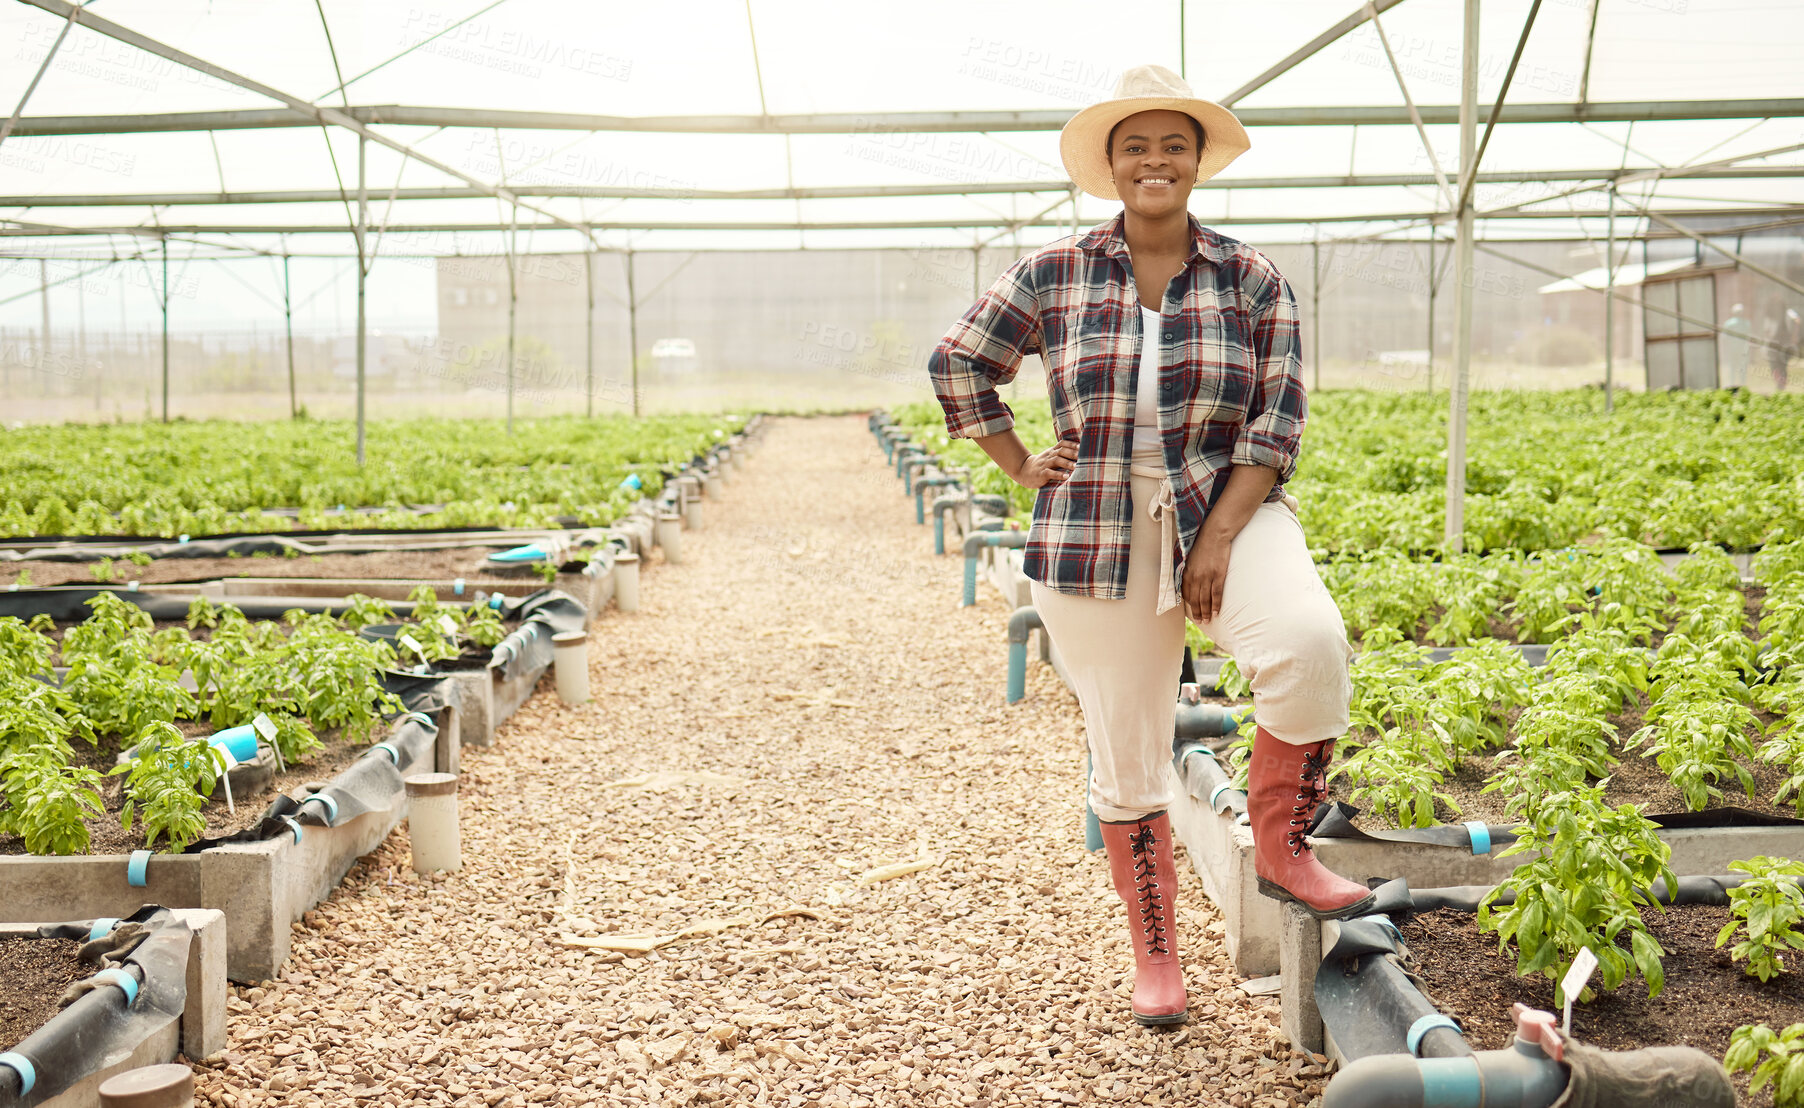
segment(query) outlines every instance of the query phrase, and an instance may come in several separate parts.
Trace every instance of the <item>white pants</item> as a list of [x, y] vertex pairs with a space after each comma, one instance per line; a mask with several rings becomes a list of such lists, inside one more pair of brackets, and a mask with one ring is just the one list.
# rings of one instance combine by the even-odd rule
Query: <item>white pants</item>
[[[1062, 594], [1032, 581], [1032, 601], [1075, 686], [1085, 721], [1093, 764], [1088, 799], [1099, 820], [1127, 822], [1168, 807], [1172, 800], [1164, 769], [1172, 757], [1177, 687], [1182, 665], [1185, 617], [1182, 605], [1155, 616], [1159, 589], [1161, 527], [1145, 510], [1162, 487], [1159, 478], [1131, 477], [1134, 509], [1125, 599], [1108, 600]], [[1296, 514], [1282, 503], [1262, 503], [1232, 543], [1220, 612], [1200, 629], [1232, 657], [1251, 684], [1258, 723], [1280, 741], [1301, 745], [1342, 737], [1348, 727], [1350, 648], [1341, 614], [1315, 570]]]

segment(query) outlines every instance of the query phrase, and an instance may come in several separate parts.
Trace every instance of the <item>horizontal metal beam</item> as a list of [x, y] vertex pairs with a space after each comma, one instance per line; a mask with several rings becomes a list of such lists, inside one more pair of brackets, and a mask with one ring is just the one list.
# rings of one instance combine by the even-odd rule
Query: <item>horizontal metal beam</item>
[[161, 42], [64, 0], [19, 0], [88, 28], [92, 31], [217, 80], [283, 104], [296, 126], [338, 126], [442, 173], [503, 202], [510, 203], [547, 218], [552, 224], [585, 234], [583, 227], [548, 209], [521, 202], [504, 188], [489, 184], [449, 164], [442, 163], [390, 135], [372, 130], [367, 124], [339, 110], [312, 103]]
[[[585, 223], [585, 228], [594, 231], [661, 231], [794, 232], [884, 230], [962, 230], [1022, 227], [1069, 228], [1069, 219], [1043, 218], [1022, 222], [999, 216], [964, 220], [764, 221], [633, 221]], [[248, 224], [218, 224], [74, 227], [37, 224], [0, 218], [0, 237], [91, 235], [159, 237], [166, 234], [286, 235], [349, 234], [350, 229], [342, 225]], [[1260, 225], [1408, 221], [1421, 219], [1421, 212], [1299, 216], [1291, 215], [1236, 216], [1205, 219], [1209, 225]], [[566, 229], [549, 222], [516, 223], [434, 223], [388, 224], [386, 234], [545, 232]], [[1678, 219], [1725, 217], [1768, 218], [1796, 215], [1804, 211], [1804, 205], [1794, 206], [1662, 210], [1659, 214]], [[1478, 215], [1479, 220], [1605, 219], [1605, 212], [1513, 211], [1496, 215]], [[1710, 227], [1707, 233], [1722, 234], [1730, 231]]]
[[[1068, 192], [1071, 185], [1063, 181], [1025, 181], [972, 184], [859, 186], [725, 190], [669, 188], [620, 188], [574, 185], [513, 185], [510, 191], [521, 197], [566, 198], [712, 200], [792, 200], [911, 197]], [[0, 207], [43, 208], [226, 205], [337, 202], [341, 196], [335, 188], [222, 193], [188, 192], [52, 196], [24, 194], [0, 197]], [[1436, 180], [1430, 174], [1369, 174], [1248, 178], [1214, 178], [1196, 187], [1200, 190], [1432, 186]], [[1479, 174], [1480, 183], [1499, 184], [1609, 180], [1626, 172], [1620, 168], [1589, 170], [1499, 171]], [[1785, 179], [1804, 177], [1804, 165], [1725, 167], [1685, 174], [1686, 178]], [[394, 200], [483, 199], [490, 194], [467, 186], [394, 189]]]
[[[192, 253], [190, 259], [204, 261], [228, 261], [271, 256], [325, 260], [351, 260], [354, 253], [319, 250], [266, 251], [236, 248], [236, 244], [215, 243], [172, 237], [172, 241], [188, 242], [222, 251], [217, 254]], [[741, 253], [826, 252], [843, 251], [916, 253], [922, 246], [852, 244], [769, 249], [726, 246], [706, 253]], [[0, 260], [44, 260], [74, 263], [132, 260], [110, 253], [59, 252], [55, 254], [0, 248]], [[1476, 237], [1474, 242], [1510, 245], [1595, 245], [1596, 237], [1564, 236], [1515, 236], [1499, 238]], [[417, 259], [506, 257], [505, 251], [493, 254], [459, 253], [416, 253], [405, 249], [383, 252], [384, 259]], [[1402, 236], [1342, 239], [1342, 244], [1369, 243], [1405, 246], [1427, 244], [1427, 238]], [[1731, 234], [1784, 227], [1804, 226], [1804, 217], [1735, 227]], [[1654, 230], [1632, 234], [1618, 233], [1619, 242], [1681, 238], [1676, 232]], [[687, 257], [698, 253], [693, 247], [664, 247], [635, 245], [634, 254], [681, 254]], [[548, 255], [567, 256], [584, 250], [515, 251], [513, 257]], [[1262, 239], [1261, 246], [1287, 245], [1308, 247], [1312, 240]], [[969, 245], [943, 247], [968, 252]]]
[[[376, 104], [335, 110], [363, 125], [382, 125], [665, 133], [844, 134], [1057, 131], [1074, 114], [1072, 110], [828, 113], [757, 115], [631, 116]], [[1804, 98], [1505, 104], [1499, 123], [1565, 123], [1804, 117]], [[318, 112], [273, 108], [129, 115], [43, 116], [21, 118], [14, 136], [43, 136], [300, 127], [319, 125]], [[1242, 107], [1234, 113], [1247, 126], [1413, 125], [1403, 106], [1374, 105], [1331, 107]], [[1425, 124], [1457, 124], [1458, 105], [1419, 106]]]

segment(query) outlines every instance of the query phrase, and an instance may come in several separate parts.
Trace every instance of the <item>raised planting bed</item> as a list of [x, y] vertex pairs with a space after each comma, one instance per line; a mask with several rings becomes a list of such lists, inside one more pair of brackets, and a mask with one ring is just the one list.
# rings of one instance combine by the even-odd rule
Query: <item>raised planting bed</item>
[[[1670, 578], [1652, 557], [1624, 560], [1640, 577], [1630, 588], [1626, 569], [1615, 575], [1621, 593], [1640, 597], [1577, 612], [1582, 622], [1548, 648], [1539, 670], [1495, 640], [1436, 661], [1411, 643], [1369, 641], [1354, 664], [1353, 734], [1337, 748], [1331, 783], [1336, 797], [1378, 809], [1356, 824], [1347, 805], [1324, 807], [1313, 832], [1323, 864], [1358, 880], [1406, 877], [1415, 885], [1493, 884], [1507, 875], [1493, 855], [1514, 840], [1510, 829], [1533, 798], [1604, 780], [1606, 804], [1635, 803], [1654, 815], [1680, 874], [1718, 873], [1738, 857], [1804, 855], [1804, 824], [1795, 819], [1804, 740], [1797, 723], [1804, 698], [1804, 568], [1804, 544], [1769, 546], [1756, 564], [1768, 586], [1758, 605], [1745, 603], [1726, 555], [1703, 550]], [[1276, 905], [1252, 892], [1251, 844], [1232, 770], [1196, 749], [1178, 756], [1187, 810], [1173, 815], [1211, 891], [1223, 904], [1232, 945], [1249, 973], [1270, 970]]]
[[[1344, 923], [1318, 922], [1291, 906], [1284, 914], [1283, 1026], [1293, 1041], [1307, 1049], [1324, 1051], [1344, 1064], [1363, 1058], [1400, 1054], [1443, 1058], [1508, 1047], [1517, 1027], [1512, 1004], [1557, 1012], [1564, 997], [1555, 987], [1571, 959], [1555, 958], [1547, 971], [1518, 976], [1519, 946], [1482, 929], [1475, 911], [1493, 891], [1484, 887], [1413, 890], [1400, 880], [1378, 887], [1379, 913]], [[1771, 966], [1768, 981], [1750, 973], [1750, 951], [1732, 957], [1761, 901], [1797, 897], [1796, 867], [1786, 874], [1754, 862], [1753, 873], [1654, 881], [1647, 902], [1631, 910], [1635, 922], [1610, 943], [1594, 932], [1593, 949], [1614, 949], [1625, 972], [1613, 979], [1608, 968], [1593, 970], [1588, 993], [1573, 1005], [1571, 1036], [1593, 1047], [1616, 1052], [1676, 1045], [1722, 1060], [1737, 1028], [1765, 1023], [1776, 1031], [1804, 1020], [1804, 988], [1789, 960], [1783, 972]], [[1740, 1103], [1772, 1104], [1770, 1091], [1750, 1096], [1748, 1072], [1732, 1078]], [[1507, 887], [1489, 910], [1500, 920], [1519, 901]], [[1523, 934], [1542, 935], [1529, 915]], [[1736, 929], [1719, 948], [1720, 933], [1734, 923]], [[1675, 1104], [1698, 1103], [1680, 1094]]]
[[24, 854], [0, 855], [0, 886], [7, 890], [7, 915], [41, 919], [123, 916], [147, 901], [173, 907], [218, 909], [227, 918], [227, 974], [235, 981], [258, 981], [273, 977], [288, 956], [292, 923], [331, 892], [358, 857], [375, 848], [406, 815], [405, 775], [435, 770], [440, 727], [426, 714], [409, 713], [375, 746], [317, 789], [297, 789], [302, 801], [282, 793], [267, 805], [254, 825], [225, 840], [200, 840], [180, 854], [129, 853], [56, 857]]
[[[409, 769], [455, 771], [458, 759], [458, 688], [442, 677], [394, 672], [395, 651], [323, 615], [301, 616], [281, 624], [252, 622], [235, 609], [196, 602], [192, 626], [156, 627], [149, 612], [110, 592], [94, 598], [91, 618], [56, 630], [48, 618], [0, 620], [0, 888], [6, 889], [5, 913], [44, 920], [125, 914], [151, 898], [174, 907], [217, 907], [230, 918], [234, 973], [266, 977], [286, 954], [288, 922], [330, 890], [351, 862], [391, 829], [403, 808], [400, 776]], [[574, 602], [552, 593], [540, 602], [573, 625]], [[484, 668], [477, 677], [492, 685], [495, 670]], [[519, 630], [541, 627], [528, 615]]]
[[[129, 1069], [171, 1061], [179, 1053], [199, 1061], [226, 1046], [226, 923], [220, 912], [144, 906], [122, 919], [92, 919], [66, 923], [0, 923], [0, 1108], [86, 1108], [98, 1104], [98, 1086], [111, 1075]], [[73, 1003], [59, 1008], [58, 999], [72, 985], [83, 989]]]

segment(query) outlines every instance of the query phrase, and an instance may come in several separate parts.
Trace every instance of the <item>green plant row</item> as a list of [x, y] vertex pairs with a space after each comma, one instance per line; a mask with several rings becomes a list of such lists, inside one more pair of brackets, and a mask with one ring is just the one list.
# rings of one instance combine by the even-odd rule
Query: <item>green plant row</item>
[[[1565, 547], [1598, 536], [1627, 538], [1661, 548], [1712, 542], [1745, 549], [1781, 536], [1804, 536], [1804, 435], [1804, 396], [1707, 393], [1618, 394], [1615, 411], [1606, 416], [1597, 390], [1536, 393], [1476, 393], [1470, 399], [1464, 550], [1533, 550]], [[1327, 391], [1313, 394], [1298, 474], [1288, 488], [1298, 498], [1305, 531], [1322, 553], [1354, 553], [1383, 548], [1432, 553], [1443, 545], [1446, 429], [1446, 398], [1414, 393]], [[940, 407], [931, 401], [893, 409], [896, 420], [956, 464], [969, 465], [978, 491], [1008, 495], [1017, 514], [1031, 512], [1033, 493], [1013, 485], [968, 440], [948, 440]], [[1025, 404], [1015, 413], [1020, 437], [1032, 451], [1046, 449], [1055, 440], [1049, 411]]]
[[[595, 526], [611, 522], [643, 493], [619, 486], [626, 476], [637, 473], [648, 496], [662, 487], [659, 470], [690, 461], [742, 426], [743, 416], [563, 418], [520, 421], [511, 437], [497, 421], [433, 419], [374, 422], [368, 428], [366, 465], [356, 465], [353, 424], [327, 421], [33, 426], [0, 434], [0, 470], [9, 476], [0, 504], [0, 537], [117, 534], [147, 537], [340, 528], [543, 527], [565, 515]], [[346, 517], [326, 514], [341, 507], [390, 509], [381, 513]], [[264, 514], [273, 508], [298, 508], [297, 516]], [[425, 514], [402, 509], [429, 504], [440, 508]]]

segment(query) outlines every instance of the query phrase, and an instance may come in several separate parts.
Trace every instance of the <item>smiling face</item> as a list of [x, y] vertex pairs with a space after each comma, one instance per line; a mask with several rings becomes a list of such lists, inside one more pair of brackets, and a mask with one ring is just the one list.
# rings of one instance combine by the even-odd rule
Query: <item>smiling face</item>
[[1109, 154], [1114, 185], [1125, 206], [1136, 214], [1156, 218], [1184, 210], [1197, 176], [1200, 153], [1199, 126], [1191, 116], [1174, 110], [1154, 110], [1137, 113], [1125, 119], [1111, 132]]

